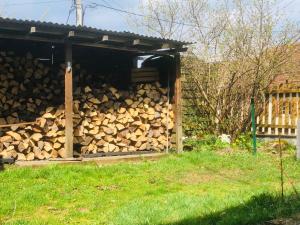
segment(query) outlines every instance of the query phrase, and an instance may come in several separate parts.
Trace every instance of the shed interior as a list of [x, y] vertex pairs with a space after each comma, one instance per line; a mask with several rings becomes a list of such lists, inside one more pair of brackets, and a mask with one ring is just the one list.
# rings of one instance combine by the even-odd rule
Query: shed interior
[[[142, 64], [142, 68], [136, 68], [136, 61], [140, 54], [136, 52], [105, 48], [82, 46], [74, 44], [72, 48], [72, 105], [73, 109], [72, 124], [74, 151], [73, 156], [96, 155], [110, 153], [145, 151], [164, 151], [171, 148], [171, 136], [174, 130], [174, 100], [176, 73], [176, 62], [173, 56], [161, 54], [149, 56]], [[10, 39], [2, 38], [0, 42], [0, 102], [1, 106], [0, 115], [0, 153], [5, 157], [12, 157], [19, 160], [45, 159], [61, 157], [66, 157], [66, 117], [65, 113], [66, 93], [65, 81], [66, 77], [66, 55], [65, 44], [57, 43]], [[133, 74], [137, 77], [134, 82], [132, 78]]]

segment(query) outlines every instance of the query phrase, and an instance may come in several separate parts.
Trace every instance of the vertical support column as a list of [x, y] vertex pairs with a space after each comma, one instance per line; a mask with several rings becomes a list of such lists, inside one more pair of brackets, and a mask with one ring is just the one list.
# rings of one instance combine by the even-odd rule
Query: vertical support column
[[176, 70], [175, 71], [176, 75], [175, 86], [175, 122], [176, 142], [176, 149], [177, 153], [179, 153], [183, 151], [182, 135], [183, 135], [182, 130], [182, 101], [181, 82], [181, 73], [180, 58], [180, 54], [178, 53], [176, 54], [175, 55], [175, 66]]
[[66, 43], [65, 50], [66, 69], [65, 74], [65, 120], [66, 118], [65, 125], [65, 153], [64, 158], [69, 158], [73, 157], [73, 104], [73, 89], [72, 85], [73, 85], [72, 64], [72, 47], [71, 43]]

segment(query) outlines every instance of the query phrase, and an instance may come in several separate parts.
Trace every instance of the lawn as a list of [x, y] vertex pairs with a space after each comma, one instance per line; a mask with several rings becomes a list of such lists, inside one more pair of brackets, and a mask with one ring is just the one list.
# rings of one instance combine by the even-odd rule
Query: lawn
[[[276, 156], [264, 154], [253, 156], [247, 153], [222, 154], [208, 151], [198, 152], [194, 151], [178, 155], [170, 155], [157, 161], [142, 161], [138, 163], [124, 163], [102, 166], [95, 163], [77, 165], [54, 165], [38, 168], [26, 168], [8, 167], [0, 173], [0, 224], [122, 224], [126, 225], [139, 224], [162, 224], [169, 225], [192, 224], [211, 225], [215, 224], [232, 225], [255, 224], [280, 216], [300, 211], [300, 203], [287, 179], [285, 183], [285, 201], [280, 200], [280, 173], [278, 167], [279, 163]], [[285, 171], [300, 193], [300, 163], [295, 162], [292, 156], [284, 159]]]

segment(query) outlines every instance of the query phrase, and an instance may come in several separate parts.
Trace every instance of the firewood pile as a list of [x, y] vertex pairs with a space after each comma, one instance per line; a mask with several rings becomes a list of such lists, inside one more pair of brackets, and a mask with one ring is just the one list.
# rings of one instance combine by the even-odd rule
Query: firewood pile
[[[163, 151], [170, 142], [170, 133], [174, 126], [174, 115], [171, 104], [168, 104], [167, 89], [161, 87], [159, 83], [135, 84], [130, 86], [129, 90], [120, 90], [112, 86], [102, 76], [90, 76], [77, 64], [74, 68], [74, 99], [73, 103], [74, 143], [79, 154], [85, 154], [101, 152], [129, 152], [143, 150], [150, 150]], [[12, 157], [18, 160], [38, 160], [63, 157], [65, 140], [64, 133], [65, 126], [64, 109], [64, 64], [55, 70], [33, 58], [30, 53], [23, 57], [16, 56], [11, 52], [0, 52], [0, 97], [0, 155], [6, 158]]]

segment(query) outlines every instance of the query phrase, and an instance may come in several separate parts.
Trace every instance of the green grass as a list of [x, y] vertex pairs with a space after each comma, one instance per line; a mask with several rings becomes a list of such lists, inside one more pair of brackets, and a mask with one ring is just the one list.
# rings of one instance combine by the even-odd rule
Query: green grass
[[[170, 225], [189, 224], [211, 225], [216, 224], [231, 225], [256, 224], [280, 216], [300, 211], [300, 203], [294, 195], [290, 184], [286, 181], [285, 201], [283, 201], [278, 197], [280, 192], [280, 174], [278, 169], [279, 161], [273, 156], [262, 154], [256, 156], [246, 153], [236, 153], [224, 155], [209, 151], [199, 152], [195, 151], [178, 155], [171, 155], [157, 161], [144, 161], [140, 163], [121, 163], [116, 165], [102, 166], [93, 163], [77, 165], [54, 165], [38, 168], [26, 168], [8, 167], [0, 173], [0, 224], [130, 224], [166, 224]], [[291, 156], [284, 159], [285, 170], [300, 193], [300, 165]]]

